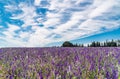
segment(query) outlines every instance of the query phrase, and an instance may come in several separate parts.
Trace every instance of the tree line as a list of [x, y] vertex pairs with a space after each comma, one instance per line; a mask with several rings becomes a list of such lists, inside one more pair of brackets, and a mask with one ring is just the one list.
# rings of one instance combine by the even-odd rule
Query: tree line
[[74, 44], [69, 41], [65, 41], [62, 45], [62, 47], [116, 47], [120, 47], [120, 40], [113, 40], [109, 41], [105, 40], [107, 41], [103, 42], [94, 41], [89, 44], [86, 45], [88, 46], [86, 46], [83, 44], [76, 44], [78, 43]]

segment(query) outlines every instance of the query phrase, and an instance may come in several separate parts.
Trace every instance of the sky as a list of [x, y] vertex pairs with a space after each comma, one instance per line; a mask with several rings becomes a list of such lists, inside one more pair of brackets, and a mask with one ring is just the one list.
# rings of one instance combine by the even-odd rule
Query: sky
[[102, 41], [112, 39], [119, 39], [120, 35], [120, 0], [0, 0], [0, 47], [43, 47], [59, 45], [65, 41], [70, 41], [74, 43], [88, 43], [92, 41]]

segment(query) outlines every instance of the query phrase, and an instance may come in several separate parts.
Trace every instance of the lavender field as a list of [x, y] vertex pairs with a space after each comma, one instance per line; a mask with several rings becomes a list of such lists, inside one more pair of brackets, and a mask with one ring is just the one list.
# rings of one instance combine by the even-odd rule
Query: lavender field
[[70, 48], [64, 47], [66, 48], [58, 48], [55, 47], [51, 48], [1, 48], [0, 51], [0, 79], [120, 79], [120, 48], [116, 47], [82, 47], [84, 48], [76, 47]]

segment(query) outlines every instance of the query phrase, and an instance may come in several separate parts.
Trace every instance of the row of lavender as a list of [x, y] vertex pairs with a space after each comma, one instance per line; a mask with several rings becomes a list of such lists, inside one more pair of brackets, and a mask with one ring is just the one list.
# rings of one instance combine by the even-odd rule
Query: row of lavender
[[115, 47], [115, 48], [106, 47], [91, 48], [93, 47], [85, 48], [79, 48], [75, 47], [77, 48], [4, 48], [0, 49], [0, 79], [120, 79], [120, 48]]

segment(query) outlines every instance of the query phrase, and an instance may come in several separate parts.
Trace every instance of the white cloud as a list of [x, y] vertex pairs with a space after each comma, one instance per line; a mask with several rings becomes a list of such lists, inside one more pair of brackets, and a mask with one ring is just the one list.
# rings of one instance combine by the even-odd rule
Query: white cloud
[[[103, 28], [103, 27], [107, 29], [105, 30], [114, 29], [112, 28], [117, 28], [119, 25], [119, 23], [115, 21], [114, 22], [110, 21], [106, 21], [94, 20], [92, 18], [103, 15], [104, 12], [108, 12], [112, 7], [116, 5], [116, 3], [115, 5], [116, 1], [110, 0], [105, 1], [101, 0], [100, 1], [96, 0], [94, 0], [94, 2], [90, 7], [85, 9], [86, 10], [81, 11], [77, 11], [77, 12], [72, 11], [71, 15], [72, 14], [72, 16], [70, 18], [70, 20], [63, 24], [62, 23], [56, 26], [58, 27], [55, 30], [54, 28], [54, 33], [59, 34], [63, 37], [58, 39], [58, 40], [65, 41], [66, 39], [69, 40], [73, 40], [78, 38], [82, 36], [83, 37], [87, 35], [95, 34], [101, 32], [101, 28]], [[57, 14], [62, 15], [61, 12], [61, 10], [59, 11], [58, 9], [62, 9], [63, 12], [69, 8], [70, 8], [75, 6], [77, 6], [72, 4], [67, 6], [70, 6], [66, 8], [65, 6], [63, 10], [62, 7], [58, 8], [59, 6], [59, 5], [57, 6], [56, 4], [51, 6], [54, 7], [53, 9], [57, 8], [57, 11], [58, 11]], [[76, 27], [77, 25], [78, 27], [75, 32], [74, 28], [72, 30], [72, 27]], [[83, 1], [81, 0], [80, 0], [76, 2], [77, 4]], [[52, 3], [57, 3], [57, 1], [56, 1]], [[62, 17], [58, 18], [58, 21], [60, 18], [64, 18]], [[65, 3], [61, 4], [64, 5], [64, 4]], [[71, 31], [68, 30], [71, 29]], [[52, 22], [51, 23], [52, 25]], [[50, 23], [49, 24], [50, 26]], [[70, 35], [71, 34], [73, 35]]]
[[[24, 23], [21, 27], [21, 28], [17, 26], [8, 24], [9, 28], [5, 31], [3, 32], [7, 37], [6, 36], [6, 41], [13, 43], [16, 45], [13, 41], [16, 41], [20, 46], [24, 45], [29, 46], [44, 46], [50, 43], [61, 41], [78, 39], [79, 38], [102, 32], [104, 32], [100, 30], [104, 27], [107, 31], [108, 30], [120, 27], [119, 26], [119, 23], [120, 21], [113, 20], [107, 19], [109, 20], [103, 20], [109, 16], [116, 15], [120, 14], [120, 11], [116, 10], [118, 9], [114, 9], [115, 5], [117, 8], [118, 6], [120, 7], [118, 4], [119, 0], [90, 0], [92, 1], [84, 0], [54, 0], [48, 1], [49, 3], [50, 4], [46, 7], [48, 10], [46, 14], [44, 14], [44, 17], [41, 17], [42, 14], [37, 14], [36, 9], [36, 5], [38, 8], [38, 6], [40, 7], [41, 0], [34, 0], [34, 5], [27, 5], [24, 3], [22, 3], [18, 4], [18, 8], [16, 9], [20, 9], [22, 12], [21, 14], [15, 15], [12, 16], [11, 19], [19, 19], [23, 21]], [[14, 11], [13, 7], [11, 6], [5, 6], [6, 10], [9, 10]], [[29, 27], [30, 26], [32, 26], [31, 29], [27, 29], [31, 31], [24, 31], [24, 33], [21, 29]], [[17, 30], [20, 30], [19, 35], [16, 35], [20, 38], [16, 38], [13, 36], [17, 34], [14, 32]], [[39, 24], [43, 24], [45, 26], [41, 27], [39, 26]], [[56, 27], [53, 29], [48, 29], [48, 27]], [[56, 35], [60, 36], [59, 38], [55, 38]], [[101, 17], [103, 19], [101, 19], [97, 17]], [[96, 18], [98, 19], [93, 19]]]
[[20, 27], [15, 25], [9, 24], [7, 24], [9, 28], [8, 27], [8, 31], [13, 32], [20, 29]]
[[[69, 3], [72, 1], [64, 0], [63, 1], [57, 0], [52, 0], [50, 1], [50, 5], [49, 9], [52, 10], [60, 11], [66, 8], [70, 7], [71, 4]], [[67, 6], [66, 7], [66, 5], [67, 5]]]
[[0, 28], [3, 28], [3, 26], [0, 26]]
[[[93, 9], [89, 16], [91, 18], [102, 15], [103, 13], [107, 11], [112, 7], [114, 6], [116, 2], [113, 0], [105, 0], [103, 3], [103, 0], [99, 0], [101, 1], [94, 1], [96, 2], [92, 5], [96, 5], [95, 9]], [[98, 5], [99, 3], [99, 7]]]
[[45, 22], [44, 23], [45, 27], [55, 26], [56, 25], [60, 23], [60, 20], [57, 18], [53, 18], [49, 19]]
[[39, 46], [39, 45], [44, 46], [46, 44], [50, 43], [51, 40], [47, 39], [45, 39], [47, 35], [49, 35], [51, 32], [48, 30], [47, 29], [36, 26], [35, 26], [31, 29], [36, 30], [34, 31], [36, 32], [31, 34], [29, 40], [28, 41], [32, 46], [36, 46], [34, 45]]
[[41, 1], [42, 0], [34, 0], [34, 5], [39, 6]]
[[24, 47], [22, 46], [26, 47], [28, 43], [26, 43], [20, 40], [15, 38], [14, 40], [14, 38], [12, 39], [8, 37], [1, 37], [0, 39], [4, 40], [3, 46], [2, 44], [1, 47]]
[[20, 14], [16, 16], [11, 17], [11, 19], [19, 19], [23, 21], [25, 23], [21, 26], [26, 27], [32, 25], [36, 25], [36, 23], [34, 19], [36, 16], [37, 18], [37, 15], [35, 11], [35, 7], [26, 5], [25, 3], [21, 3], [18, 5], [20, 10], [22, 10], [22, 14]]
[[0, 45], [4, 47], [5, 44], [5, 47], [17, 47], [21, 46], [19, 47], [26, 45], [25, 42], [18, 38], [14, 37], [15, 36], [20, 36], [14, 31], [20, 30], [20, 27], [15, 25], [8, 24], [7, 23], [8, 27], [5, 31], [1, 32], [6, 36], [2, 36], [0, 39], [1, 41], [1, 39], [4, 40], [4, 45]]
[[14, 38], [14, 35], [16, 35], [15, 31], [19, 30], [21, 28], [19, 26], [8, 24], [8, 29], [5, 29], [7, 30], [2, 33], [6, 35], [5, 36], [10, 38]]
[[22, 30], [19, 34], [20, 38], [24, 39], [29, 38], [30, 34], [29, 32], [22, 32]]
[[6, 11], [11, 12], [19, 9], [18, 8], [18, 7], [14, 5], [8, 5], [4, 6], [4, 7]]

